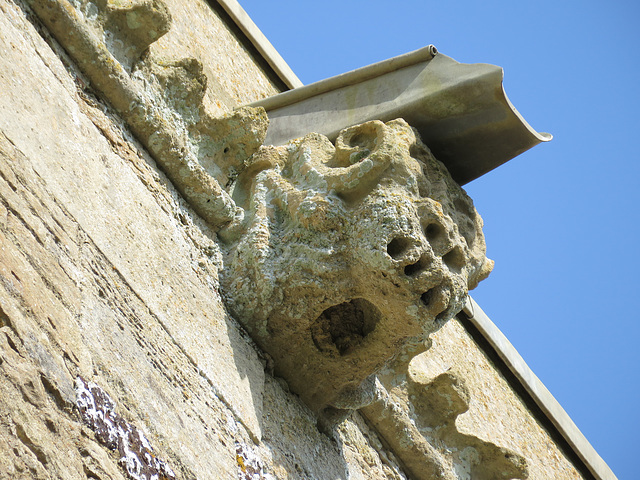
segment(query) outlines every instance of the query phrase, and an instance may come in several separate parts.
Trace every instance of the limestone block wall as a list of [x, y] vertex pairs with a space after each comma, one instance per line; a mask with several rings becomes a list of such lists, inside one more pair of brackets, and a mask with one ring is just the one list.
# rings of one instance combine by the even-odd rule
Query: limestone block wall
[[102, 388], [115, 403], [115, 412], [144, 433], [157, 457], [163, 459], [178, 478], [250, 478], [246, 472], [263, 469], [275, 478], [345, 478], [347, 469], [363, 472], [351, 451], [366, 451], [372, 462], [360, 476], [385, 478], [385, 465], [361, 429], [345, 433], [360, 442], [349, 449], [317, 431], [315, 420], [303, 405], [263, 371], [266, 363], [222, 308], [217, 282], [218, 250], [212, 234], [183, 201], [157, 167], [105, 105], [82, 90], [86, 82], [23, 4], [3, 0], [0, 6], [1, 91], [0, 102], [0, 246], [0, 325], [2, 333], [0, 413], [0, 478], [130, 478], [115, 452], [101, 442], [82, 420], [76, 402], [76, 379], [80, 376]]
[[[478, 458], [450, 455], [451, 469], [428, 476], [420, 467], [423, 453], [398, 440], [417, 409], [407, 393], [407, 376], [381, 384], [401, 416], [387, 423], [372, 410], [355, 412], [322, 432], [309, 408], [273, 373], [270, 361], [227, 313], [222, 303], [218, 276], [224, 265], [215, 232], [185, 200], [109, 102], [101, 97], [25, 0], [0, 0], [0, 479], [123, 479], [127, 478], [330, 479], [478, 478]], [[455, 319], [435, 336], [432, 349], [409, 362], [413, 383], [426, 385], [443, 371], [455, 370], [468, 391], [468, 411], [453, 418], [457, 431], [522, 459], [510, 478], [590, 478], [579, 472], [560, 447]], [[205, 1], [166, 1], [173, 20], [171, 31], [151, 46], [152, 54], [182, 58], [186, 53], [200, 59], [208, 82], [204, 103], [220, 115], [239, 105], [277, 92], [280, 87], [225, 18]], [[427, 427], [410, 432], [418, 446], [425, 442], [444, 452], [458, 449], [444, 437], [431, 437]], [[108, 2], [69, 2], [70, 6], [89, 16]]]

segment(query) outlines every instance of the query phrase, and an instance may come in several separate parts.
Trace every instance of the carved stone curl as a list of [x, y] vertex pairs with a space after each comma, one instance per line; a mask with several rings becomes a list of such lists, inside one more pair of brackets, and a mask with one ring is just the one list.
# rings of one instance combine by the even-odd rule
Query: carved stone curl
[[219, 234], [227, 243], [226, 263], [221, 279], [229, 309], [245, 326], [259, 345], [273, 357], [275, 371], [316, 411], [330, 405], [340, 408], [358, 408], [372, 401], [372, 376], [408, 342], [422, 339], [460, 311], [468, 291], [489, 274], [494, 263], [486, 259], [481, 220], [470, 199], [402, 119], [385, 123], [373, 121], [341, 131], [334, 146], [326, 137], [312, 133], [283, 147], [262, 147], [245, 165], [232, 189], [232, 196], [244, 215]]

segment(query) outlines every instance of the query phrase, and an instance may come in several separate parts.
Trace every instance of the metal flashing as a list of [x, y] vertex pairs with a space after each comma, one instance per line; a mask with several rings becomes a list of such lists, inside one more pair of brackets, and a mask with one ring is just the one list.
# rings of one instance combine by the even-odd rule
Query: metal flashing
[[333, 140], [341, 129], [371, 120], [386, 121], [402, 117], [416, 129], [437, 158], [445, 164], [456, 181], [462, 185], [484, 174], [538, 144], [552, 139], [550, 134], [536, 132], [522, 117], [507, 98], [502, 85], [503, 71], [500, 67], [486, 64], [462, 64], [438, 52], [432, 44], [421, 49], [255, 102], [250, 105], [265, 107], [270, 120], [265, 144], [280, 145], [311, 132], [321, 133]]

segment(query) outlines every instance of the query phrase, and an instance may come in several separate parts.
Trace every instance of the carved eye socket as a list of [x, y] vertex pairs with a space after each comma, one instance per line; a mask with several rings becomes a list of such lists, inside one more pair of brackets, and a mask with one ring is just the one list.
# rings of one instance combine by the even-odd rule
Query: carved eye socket
[[363, 125], [358, 131], [348, 138], [347, 142], [350, 147], [355, 148], [364, 148], [371, 149], [375, 144], [375, 140], [377, 136], [375, 128], [366, 128]]
[[422, 255], [419, 260], [415, 263], [405, 266], [404, 271], [405, 275], [409, 276], [413, 276], [418, 274], [426, 269], [430, 263], [429, 258], [424, 255]]
[[349, 146], [354, 147], [364, 147], [368, 145], [367, 137], [364, 133], [360, 132], [351, 137], [349, 140]]
[[442, 224], [434, 222], [427, 224], [424, 230], [424, 234], [428, 242], [436, 255], [441, 255], [448, 251], [449, 237], [447, 230]]
[[428, 307], [431, 303], [435, 294], [434, 289], [430, 289], [422, 294], [421, 296], [421, 300], [424, 305]]
[[372, 153], [376, 150], [379, 141], [383, 138], [384, 126], [381, 121], [372, 121], [364, 124], [351, 127], [344, 130], [340, 133], [335, 142], [335, 154], [327, 161], [326, 166], [333, 168], [345, 168], [359, 163], [370, 157]]
[[442, 257], [444, 263], [452, 270], [456, 272], [460, 272], [464, 266], [465, 262], [465, 257], [463, 252], [460, 247], [456, 247], [447, 253]]
[[403, 237], [397, 237], [392, 239], [387, 246], [387, 252], [392, 258], [397, 259], [401, 258], [411, 246], [411, 242], [410, 239]]
[[427, 239], [430, 243], [435, 241], [439, 241], [441, 239], [445, 236], [445, 230], [440, 224], [436, 223], [430, 223], [425, 229], [425, 235]]

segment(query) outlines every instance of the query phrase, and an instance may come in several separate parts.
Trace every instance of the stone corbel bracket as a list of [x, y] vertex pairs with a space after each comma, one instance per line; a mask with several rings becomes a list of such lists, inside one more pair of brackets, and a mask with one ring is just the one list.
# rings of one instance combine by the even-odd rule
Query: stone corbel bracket
[[244, 163], [261, 144], [266, 134], [268, 120], [262, 108], [245, 107], [217, 119], [207, 112], [202, 102], [207, 83], [200, 62], [192, 58], [171, 61], [154, 59], [147, 48], [170, 30], [171, 16], [162, 0], [102, 0], [95, 2], [83, 0], [27, 0], [32, 9], [74, 60], [96, 89], [127, 123], [135, 135], [149, 151], [179, 191], [198, 213], [214, 228], [224, 225], [237, 215], [235, 203], [221, 186], [233, 179]]

